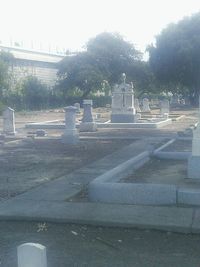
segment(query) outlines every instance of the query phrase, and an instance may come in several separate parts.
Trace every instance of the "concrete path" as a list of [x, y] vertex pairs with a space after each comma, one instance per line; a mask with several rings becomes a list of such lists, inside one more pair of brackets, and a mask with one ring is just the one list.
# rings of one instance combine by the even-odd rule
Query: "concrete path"
[[85, 186], [97, 176], [146, 150], [148, 145], [152, 144], [152, 140], [146, 140], [134, 141], [132, 144], [108, 156], [70, 174], [62, 177], [54, 181], [47, 183], [8, 200], [0, 203], [0, 220], [16, 220], [39, 221], [64, 222], [99, 225], [133, 227], [147, 228], [190, 233], [196, 233], [200, 232], [200, 209], [191, 206], [187, 207], [165, 206], [166, 207], [150, 206], [142, 206], [114, 204], [94, 203], [84, 202], [80, 203], [68, 202], [66, 200], [80, 192]]

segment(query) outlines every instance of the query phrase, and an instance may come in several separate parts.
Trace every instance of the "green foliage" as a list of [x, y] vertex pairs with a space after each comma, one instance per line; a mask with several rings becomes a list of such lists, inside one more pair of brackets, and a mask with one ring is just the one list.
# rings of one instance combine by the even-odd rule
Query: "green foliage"
[[171, 90], [175, 92], [180, 91], [187, 92], [190, 96], [196, 98], [199, 93], [200, 87], [200, 77], [199, 73], [200, 65], [200, 12], [190, 17], [185, 18], [176, 24], [171, 24], [158, 35], [156, 39], [156, 44], [149, 47], [149, 51], [150, 57], [149, 61], [153, 71], [157, 78], [161, 83], [166, 85], [173, 84], [173, 89]]
[[[91, 93], [99, 91], [104, 91], [107, 95], [111, 88], [114, 83], [119, 82], [119, 78], [124, 71], [127, 75], [127, 81], [137, 80], [137, 73], [141, 71], [145, 73], [144, 69], [147, 68], [141, 62], [141, 53], [135, 49], [133, 45], [125, 41], [120, 35], [111, 33], [103, 33], [90, 40], [86, 46], [87, 50], [78, 54], [65, 57], [59, 64], [59, 73], [58, 71], [59, 79], [58, 88], [60, 88], [64, 96], [72, 96], [73, 92], [80, 95], [81, 98], [85, 98]], [[141, 85], [144, 77], [141, 77], [139, 84]]]
[[48, 106], [48, 100], [49, 92], [48, 87], [41, 82], [38, 78], [32, 76], [28, 76], [22, 81], [21, 90], [23, 98], [23, 100], [26, 109], [34, 110], [38, 110], [44, 108]]

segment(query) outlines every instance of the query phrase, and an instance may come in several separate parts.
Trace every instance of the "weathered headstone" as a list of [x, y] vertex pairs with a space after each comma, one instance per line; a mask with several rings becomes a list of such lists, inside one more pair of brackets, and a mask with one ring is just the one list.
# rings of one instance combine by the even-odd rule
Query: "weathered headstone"
[[141, 112], [141, 111], [138, 98], [135, 98], [134, 100], [134, 104], [136, 112]]
[[3, 115], [3, 132], [6, 134], [11, 135], [15, 135], [16, 131], [15, 130], [15, 119], [14, 110], [9, 107], [8, 107], [4, 110]]
[[75, 107], [77, 108], [76, 112], [79, 113], [80, 113], [80, 103], [75, 103], [74, 106]]
[[170, 107], [169, 102], [166, 98], [165, 100], [162, 100], [160, 104], [160, 113], [163, 117], [165, 113], [166, 114], [169, 114], [169, 109], [170, 109], [169, 105]]
[[188, 178], [200, 179], [200, 124], [198, 123], [197, 127], [193, 131], [192, 148], [192, 155], [189, 157], [188, 162]]
[[72, 106], [69, 106], [64, 108], [65, 112], [65, 128], [64, 133], [62, 136], [62, 143], [69, 144], [74, 144], [78, 143], [79, 139], [79, 135], [77, 130], [76, 127], [76, 107]]
[[144, 98], [142, 101], [142, 112], [147, 112], [147, 113], [151, 112], [151, 110], [149, 104], [149, 99], [148, 98]]
[[93, 103], [92, 100], [83, 100], [83, 116], [82, 121], [80, 125], [80, 131], [83, 132], [93, 132], [97, 130], [97, 127], [95, 122], [94, 121], [92, 113], [92, 107]]
[[134, 105], [134, 96], [133, 85], [131, 84], [127, 84], [126, 81], [126, 75], [122, 74], [123, 81], [120, 85], [115, 85], [112, 95], [112, 106], [111, 119], [111, 123], [132, 123], [136, 122], [136, 117], [135, 115], [136, 113]]
[[170, 102], [171, 105], [175, 106], [180, 104], [180, 100], [178, 95], [173, 95]]
[[46, 247], [40, 244], [32, 243], [25, 243], [17, 247], [18, 263], [18, 267], [47, 267], [47, 266]]

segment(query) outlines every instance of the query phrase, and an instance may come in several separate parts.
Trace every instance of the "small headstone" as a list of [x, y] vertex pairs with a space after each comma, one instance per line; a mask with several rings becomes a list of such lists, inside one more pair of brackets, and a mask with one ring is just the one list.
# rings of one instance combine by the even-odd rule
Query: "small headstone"
[[69, 144], [77, 144], [79, 141], [79, 136], [78, 132], [76, 128], [76, 107], [72, 106], [70, 106], [65, 108], [64, 107], [65, 113], [65, 128], [64, 133], [62, 136], [62, 143]]
[[142, 101], [142, 112], [149, 112], [147, 113], [151, 112], [151, 110], [149, 104], [149, 99], [148, 98], [144, 98]]
[[160, 106], [160, 112], [163, 117], [164, 115], [165, 114], [169, 114], [169, 102], [166, 98], [165, 100], [161, 101]]
[[80, 113], [80, 103], [75, 103], [74, 106], [75, 107], [77, 108], [76, 113]]
[[6, 134], [11, 135], [15, 135], [16, 131], [15, 130], [15, 121], [14, 110], [9, 107], [8, 107], [4, 110], [3, 115], [3, 132]]
[[95, 122], [94, 121], [92, 113], [92, 107], [93, 103], [92, 100], [83, 100], [83, 116], [82, 121], [80, 125], [80, 131], [83, 132], [93, 132], [97, 130], [97, 127]]
[[25, 243], [17, 247], [18, 263], [18, 267], [47, 267], [47, 266], [46, 247], [40, 244], [32, 243]]

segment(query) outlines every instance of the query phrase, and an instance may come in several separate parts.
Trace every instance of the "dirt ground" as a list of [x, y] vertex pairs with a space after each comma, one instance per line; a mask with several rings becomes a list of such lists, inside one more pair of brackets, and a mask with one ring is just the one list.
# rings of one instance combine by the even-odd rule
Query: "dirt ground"
[[47, 249], [47, 255], [48, 267], [196, 267], [200, 266], [200, 235], [181, 234], [166, 232], [132, 229], [95, 227], [82, 225], [60, 224], [45, 224], [42, 221], [43, 227], [43, 231], [38, 223], [34, 222], [30, 223], [18, 222], [0, 222], [0, 266], [7, 267], [17, 267], [17, 246], [27, 242], [33, 242], [43, 244]]
[[0, 199], [8, 198], [23, 192], [40, 184], [58, 178], [95, 161], [115, 151], [132, 142], [131, 140], [96, 140], [82, 141], [76, 145], [66, 145], [55, 139], [37, 138], [18, 142], [20, 143], [11, 142], [1, 148], [0, 149]]

